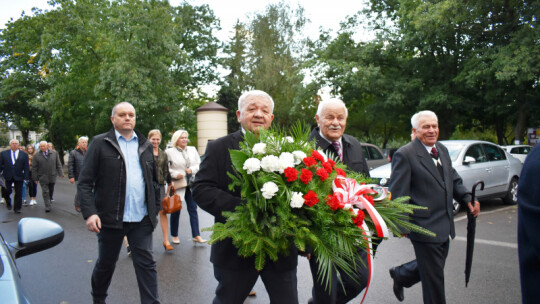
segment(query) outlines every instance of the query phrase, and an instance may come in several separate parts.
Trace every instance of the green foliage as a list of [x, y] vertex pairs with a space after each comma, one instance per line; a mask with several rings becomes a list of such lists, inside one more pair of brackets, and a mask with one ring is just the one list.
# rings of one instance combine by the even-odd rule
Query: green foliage
[[[2, 33], [3, 60], [1, 64], [3, 69], [2, 89], [10, 82], [14, 83], [16, 74], [5, 72], [14, 67], [29, 70], [28, 57], [33, 56], [33, 82], [25, 86], [21, 83], [15, 83], [15, 91], [28, 87], [33, 91], [24, 107], [35, 107], [37, 111], [29, 111], [39, 118], [34, 120], [25, 112], [26, 120], [43, 122], [56, 146], [74, 147], [78, 135], [93, 135], [111, 129], [110, 115], [113, 105], [122, 101], [132, 102], [137, 112], [137, 129], [145, 134], [151, 129], [161, 129], [166, 143], [171, 132], [182, 126], [192, 134], [196, 133], [195, 115], [194, 110], [208, 99], [201, 89], [201, 85], [213, 82], [216, 78], [215, 70], [218, 42], [211, 32], [218, 28], [218, 22], [207, 6], [193, 6], [185, 2], [174, 8], [168, 2], [155, 0], [91, 1], [56, 0], [50, 3], [58, 7], [50, 12], [37, 12], [36, 16], [15, 22]], [[27, 34], [29, 39], [11, 39], [10, 37], [21, 37], [21, 33]]]
[[[350, 275], [354, 271], [358, 247], [367, 251], [371, 237], [364, 234], [364, 230], [352, 222], [356, 216], [344, 203], [338, 201], [337, 205], [331, 203], [338, 199], [333, 190], [333, 183], [338, 174], [338, 170], [346, 169], [344, 165], [325, 158], [314, 150], [316, 143], [308, 141], [309, 129], [297, 123], [290, 130], [291, 138], [282, 129], [260, 130], [258, 134], [246, 132], [245, 141], [240, 143], [240, 150], [230, 150], [234, 172], [227, 172], [232, 181], [228, 189], [240, 188], [243, 204], [237, 206], [234, 212], [223, 212], [223, 216], [227, 219], [225, 223], [217, 223], [205, 231], [212, 231], [210, 243], [214, 243], [230, 238], [242, 257], [255, 257], [255, 268], [261, 271], [269, 259], [275, 262], [280, 256], [289, 254], [291, 246], [295, 246], [302, 251], [309, 247], [320, 262], [319, 274], [325, 285], [329, 287], [331, 270], [337, 267]], [[384, 200], [375, 206], [393, 232], [401, 236], [400, 227], [430, 235], [434, 234], [408, 222], [409, 216], [413, 211], [422, 207], [406, 204], [404, 199], [393, 201]], [[347, 173], [359, 183], [370, 180], [353, 172]], [[314, 175], [310, 180], [302, 179], [302, 169]], [[276, 191], [269, 197], [265, 190], [272, 183]], [[366, 222], [371, 231], [376, 226], [366, 214]], [[317, 202], [308, 205], [308, 195], [315, 195]], [[287, 175], [293, 171], [300, 174], [292, 179]], [[376, 193], [365, 186], [365, 191]], [[300, 206], [295, 203], [300, 195]], [[308, 165], [310, 160], [315, 163]]]

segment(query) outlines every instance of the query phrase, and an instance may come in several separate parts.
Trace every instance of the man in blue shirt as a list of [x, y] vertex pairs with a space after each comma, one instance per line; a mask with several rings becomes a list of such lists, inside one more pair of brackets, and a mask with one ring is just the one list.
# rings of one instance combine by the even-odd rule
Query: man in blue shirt
[[125, 235], [128, 239], [140, 293], [141, 303], [159, 303], [156, 266], [152, 253], [152, 233], [157, 223], [157, 214], [161, 207], [158, 179], [150, 142], [134, 129], [136, 120], [135, 109], [130, 103], [123, 102], [114, 106], [111, 117], [113, 129], [106, 133], [94, 137], [86, 153], [83, 167], [79, 177], [78, 191], [80, 196], [81, 210], [88, 229], [98, 234], [99, 256], [91, 276], [93, 303], [104, 303], [123, 241]]

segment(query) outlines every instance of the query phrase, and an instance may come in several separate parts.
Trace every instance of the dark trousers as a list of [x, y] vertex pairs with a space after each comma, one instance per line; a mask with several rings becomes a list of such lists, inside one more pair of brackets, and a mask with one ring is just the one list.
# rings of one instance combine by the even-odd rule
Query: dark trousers
[[219, 267], [214, 264], [214, 275], [218, 283], [213, 304], [242, 304], [255, 284], [259, 276], [260, 276], [270, 297], [270, 304], [298, 304], [297, 281], [296, 268], [283, 272], [279, 272], [271, 267], [265, 267], [260, 273], [254, 268], [236, 270], [232, 270]]
[[367, 285], [369, 274], [367, 266], [367, 252], [359, 249], [358, 252], [358, 259], [356, 262], [356, 268], [352, 277], [347, 275], [344, 271], [339, 270], [340, 278], [338, 280], [337, 271], [333, 270], [331, 274], [331, 283], [327, 288], [324, 283], [323, 278], [318, 275], [319, 263], [317, 258], [312, 255], [309, 261], [312, 276], [314, 284], [312, 291], [313, 304], [337, 304], [346, 303], [357, 297]]
[[49, 187], [50, 200], [53, 200], [53, 196], [55, 185], [55, 183], [51, 183], [50, 182]]
[[92, 290], [92, 295], [95, 302], [104, 301], [107, 296], [107, 291], [109, 287], [123, 242], [124, 236], [127, 236], [131, 251], [132, 258], [140, 294], [141, 303], [159, 303], [156, 264], [152, 254], [152, 237], [153, 227], [147, 216], [140, 222], [123, 222], [123, 229], [118, 229], [102, 228], [98, 235], [98, 246], [99, 256], [93, 271], [91, 280]]
[[427, 243], [411, 241], [415, 250], [416, 260], [411, 261], [396, 268], [396, 272], [395, 279], [397, 283], [405, 287], [410, 287], [421, 281], [422, 285], [423, 300], [425, 304], [442, 304], [446, 303], [444, 281], [444, 269], [445, 263], [449, 250], [449, 239], [445, 242], [441, 243]]
[[[197, 205], [192, 196], [191, 192], [190, 187], [187, 187], [185, 193], [185, 206], [186, 204], [190, 220], [191, 229], [192, 233], [192, 238], [200, 235], [198, 216], [197, 209]], [[177, 211], [179, 212], [172, 213], [170, 217], [170, 226], [171, 234], [174, 238], [178, 236], [179, 221], [181, 211]]]
[[30, 180], [28, 183], [28, 193], [29, 197], [34, 197], [34, 199], [37, 195], [37, 182], [35, 181]]
[[21, 209], [22, 203], [22, 189], [23, 181], [17, 181], [13, 179], [9, 180], [5, 180], [6, 185], [6, 188], [2, 188], [2, 195], [5, 199], [7, 208], [12, 206], [11, 201], [11, 194], [14, 188], [15, 192], [13, 206], [14, 211], [18, 211]]

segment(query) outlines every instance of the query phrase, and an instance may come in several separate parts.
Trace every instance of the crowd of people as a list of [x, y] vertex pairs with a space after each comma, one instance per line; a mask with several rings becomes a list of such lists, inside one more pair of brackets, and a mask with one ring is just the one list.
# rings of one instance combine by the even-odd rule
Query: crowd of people
[[[237, 118], [242, 129], [208, 143], [203, 162], [194, 147], [188, 146], [188, 132], [180, 129], [172, 134], [171, 147], [163, 151], [160, 147], [162, 135], [158, 129], [151, 130], [146, 138], [136, 130], [136, 110], [130, 103], [122, 102], [113, 107], [111, 115], [112, 128], [108, 132], [94, 136], [89, 146], [87, 137], [80, 137], [77, 148], [69, 154], [68, 175], [71, 183], [77, 183], [77, 192], [74, 202], [76, 210], [81, 212], [89, 231], [96, 233], [98, 244], [98, 256], [91, 278], [93, 303], [104, 303], [124, 238], [129, 246], [139, 289], [141, 303], [159, 303], [157, 272], [152, 246], [152, 234], [159, 221], [163, 235], [163, 246], [166, 251], [174, 250], [173, 244], [179, 244], [178, 231], [180, 212], [171, 214], [169, 220], [160, 203], [172, 187], [180, 195], [189, 215], [193, 243], [205, 243], [200, 234], [197, 206], [214, 216], [216, 222], [225, 222], [222, 211], [232, 211], [243, 202], [239, 190], [229, 188], [231, 180], [227, 173], [232, 171], [230, 151], [239, 149], [245, 131], [257, 133], [261, 128], [268, 129], [273, 121], [274, 102], [269, 94], [256, 90], [244, 93], [238, 100]], [[420, 111], [411, 118], [412, 141], [397, 151], [392, 160], [392, 183], [389, 190], [397, 197], [408, 196], [411, 204], [428, 207], [428, 210], [416, 210], [410, 219], [413, 223], [436, 233], [436, 238], [403, 230], [402, 236], [409, 238], [415, 250], [416, 260], [389, 269], [395, 296], [398, 301], [404, 301], [404, 289], [421, 281], [424, 303], [445, 303], [444, 268], [451, 238], [455, 237], [452, 209], [452, 199], [458, 200], [474, 217], [480, 214], [480, 203], [471, 199], [471, 195], [465, 188], [459, 175], [453, 168], [447, 149], [438, 142], [439, 130], [437, 115], [430, 111]], [[366, 287], [368, 276], [365, 250], [359, 248], [358, 262], [352, 274], [347, 274], [338, 268], [332, 270], [332, 287], [323, 286], [319, 277], [317, 257], [291, 246], [289, 254], [268, 262], [260, 272], [255, 269], [253, 259], [240, 256], [231, 239], [226, 239], [211, 245], [211, 260], [214, 270], [214, 276], [218, 283], [213, 303], [243, 303], [260, 276], [272, 303], [298, 303], [297, 278], [298, 255], [309, 259], [314, 285], [309, 303], [346, 303], [360, 294]], [[5, 178], [7, 187], [2, 193], [10, 210], [11, 185], [15, 187], [14, 212], [20, 212], [24, 180], [29, 182], [30, 204], [35, 203], [37, 181], [42, 188], [45, 206], [49, 211], [56, 176], [63, 177], [57, 153], [42, 141], [36, 154], [30, 146], [25, 153], [18, 150], [18, 141], [12, 139], [9, 150], [2, 152], [0, 166]], [[318, 126], [310, 133], [310, 139], [315, 139], [318, 148], [347, 165], [349, 169], [369, 176], [369, 170], [359, 142], [352, 136], [345, 134], [348, 113], [345, 103], [337, 98], [320, 102], [315, 118]]]

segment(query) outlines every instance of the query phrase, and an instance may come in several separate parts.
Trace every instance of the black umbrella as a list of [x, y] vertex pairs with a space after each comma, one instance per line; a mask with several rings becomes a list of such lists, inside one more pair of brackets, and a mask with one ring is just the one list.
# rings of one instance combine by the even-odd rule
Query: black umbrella
[[[476, 224], [476, 219], [471, 213], [467, 207], [467, 215], [468, 219], [467, 230], [467, 242], [466, 257], [465, 274], [466, 288], [469, 281], [471, 270], [472, 262], [474, 247], [475, 236]], [[480, 184], [480, 190], [484, 189], [484, 181], [478, 181], [473, 185], [472, 192], [472, 197], [471, 202], [474, 207], [475, 201], [475, 195], [476, 187]]]

